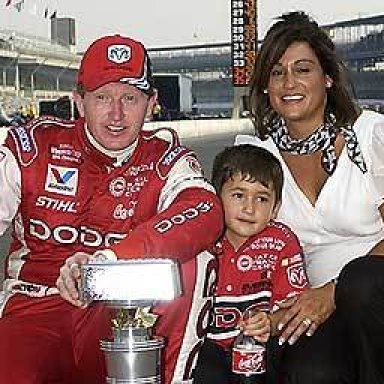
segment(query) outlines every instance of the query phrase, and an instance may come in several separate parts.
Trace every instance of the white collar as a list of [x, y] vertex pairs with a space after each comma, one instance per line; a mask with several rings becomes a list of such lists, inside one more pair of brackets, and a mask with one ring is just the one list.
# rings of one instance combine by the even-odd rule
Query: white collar
[[97, 150], [111, 158], [115, 158], [117, 160], [113, 164], [116, 168], [127, 162], [136, 148], [138, 142], [138, 138], [129, 146], [125, 148], [118, 150], [110, 150], [106, 148], [97, 142], [89, 130], [85, 122], [85, 132], [87, 137], [90, 142]]

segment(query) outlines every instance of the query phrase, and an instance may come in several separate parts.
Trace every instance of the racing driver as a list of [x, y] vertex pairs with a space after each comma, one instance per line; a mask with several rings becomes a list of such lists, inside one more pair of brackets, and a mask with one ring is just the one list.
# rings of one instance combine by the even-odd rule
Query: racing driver
[[155, 327], [155, 333], [167, 338], [162, 371], [164, 383], [189, 383], [197, 352], [204, 333], [204, 319], [209, 308], [212, 281], [215, 277], [215, 261], [206, 250], [220, 236], [223, 221], [221, 205], [212, 188], [203, 177], [200, 165], [193, 151], [180, 145], [176, 134], [171, 129], [143, 130], [143, 124], [156, 102], [157, 94], [154, 88], [149, 57], [143, 45], [127, 37], [116, 35], [103, 37], [92, 43], [83, 56], [78, 74], [74, 97], [80, 116], [75, 122], [48, 117], [36, 119], [26, 126], [11, 128], [0, 150], [0, 236], [11, 224], [13, 229], [11, 248], [6, 259], [4, 289], [0, 301], [0, 382], [16, 384], [76, 383], [101, 384], [107, 382], [104, 357], [99, 347], [99, 340], [107, 338], [111, 330], [108, 309], [102, 304], [85, 306], [79, 299], [77, 288], [80, 264], [85, 263], [96, 254], [111, 260], [142, 257], [171, 257], [181, 264], [183, 295], [170, 303], [155, 307], [152, 311], [160, 315]]

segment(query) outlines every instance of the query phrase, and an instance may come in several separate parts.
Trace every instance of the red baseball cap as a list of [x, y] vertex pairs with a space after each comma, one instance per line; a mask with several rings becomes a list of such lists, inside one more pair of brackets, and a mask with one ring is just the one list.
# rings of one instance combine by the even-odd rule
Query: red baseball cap
[[85, 91], [93, 91], [106, 84], [112, 82], [120, 82], [129, 84], [134, 86], [147, 94], [151, 94], [153, 90], [153, 83], [151, 65], [149, 57], [145, 48], [141, 43], [130, 38], [117, 35], [112, 36], [105, 36], [93, 42], [84, 53], [77, 76], [77, 85], [81, 85]]

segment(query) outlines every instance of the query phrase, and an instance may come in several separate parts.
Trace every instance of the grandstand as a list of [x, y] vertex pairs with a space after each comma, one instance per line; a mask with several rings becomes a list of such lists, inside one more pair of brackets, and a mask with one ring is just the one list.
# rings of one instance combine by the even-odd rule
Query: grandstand
[[[0, 89], [1, 101], [7, 110], [17, 108], [19, 104], [34, 103], [42, 99], [55, 99], [69, 94], [73, 87], [75, 75], [82, 55], [73, 53], [70, 48], [42, 38], [14, 31], [0, 30], [0, 67], [3, 74]], [[231, 75], [231, 44], [226, 42], [211, 44], [204, 44], [185, 46], [150, 48], [149, 52], [155, 72], [168, 73], [189, 73], [193, 79], [192, 90], [195, 109], [201, 114], [230, 115], [233, 104], [233, 91]], [[335, 42], [350, 69], [357, 97], [366, 101], [384, 100], [384, 15], [354, 19], [323, 26]]]
[[63, 46], [46, 39], [27, 34], [9, 30], [0, 30], [0, 65], [2, 78], [0, 87], [2, 104], [7, 112], [17, 111], [20, 107], [33, 103], [37, 104], [38, 100], [45, 99], [53, 99], [68, 93], [72, 90], [74, 77], [80, 60], [80, 56], [71, 52], [69, 48]]
[[51, 42], [51, 40], [36, 36], [9, 30], [0, 30], [0, 48], [4, 50], [15, 51], [23, 55], [27, 55], [44, 57], [48, 57], [51, 59], [55, 59], [67, 61], [75, 59], [76, 55], [72, 54], [69, 49], [59, 44]]

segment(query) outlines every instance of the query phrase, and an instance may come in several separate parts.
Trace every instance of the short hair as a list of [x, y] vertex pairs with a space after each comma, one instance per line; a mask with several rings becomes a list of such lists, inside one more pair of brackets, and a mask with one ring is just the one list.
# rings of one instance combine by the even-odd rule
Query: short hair
[[267, 128], [278, 116], [269, 103], [269, 97], [264, 91], [268, 86], [271, 71], [273, 67], [279, 60], [290, 45], [296, 42], [306, 42], [314, 52], [318, 59], [324, 73], [333, 80], [332, 87], [327, 88], [327, 99], [326, 112], [334, 114], [337, 126], [342, 126], [353, 123], [358, 116], [358, 108], [352, 98], [353, 88], [348, 76], [347, 68], [336, 52], [335, 46], [328, 34], [312, 19], [306, 13], [299, 11], [286, 13], [279, 17], [277, 22], [270, 28], [266, 35], [256, 60], [255, 67], [250, 86], [250, 98], [252, 119], [257, 133], [262, 137], [267, 136]]
[[76, 93], [80, 95], [81, 98], [84, 98], [84, 96], [86, 92], [86, 91], [82, 84], [76, 84], [75, 89]]
[[218, 194], [220, 194], [224, 183], [235, 176], [240, 174], [243, 180], [251, 182], [259, 182], [267, 188], [271, 186], [275, 190], [276, 203], [280, 202], [282, 197], [282, 190], [284, 177], [282, 167], [279, 160], [270, 152], [266, 149], [249, 144], [235, 145], [237, 146], [227, 147], [216, 155], [213, 163], [212, 176], [212, 183]]

